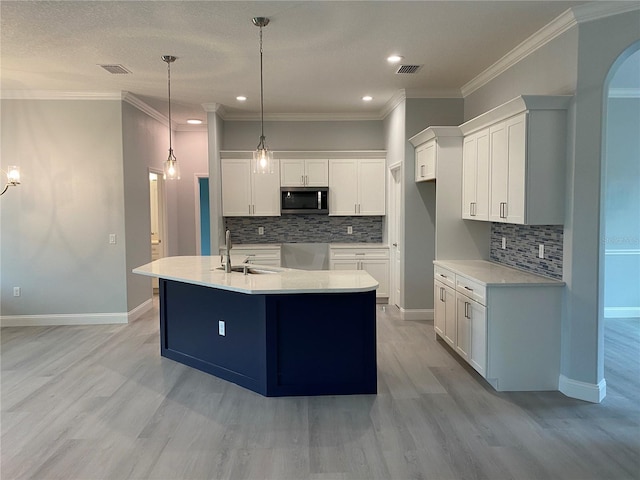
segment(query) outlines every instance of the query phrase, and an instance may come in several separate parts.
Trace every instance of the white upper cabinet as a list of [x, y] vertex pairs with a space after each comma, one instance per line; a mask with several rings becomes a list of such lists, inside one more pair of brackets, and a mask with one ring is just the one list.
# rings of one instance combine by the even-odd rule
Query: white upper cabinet
[[296, 187], [300, 186], [321, 187], [327, 187], [329, 179], [328, 176], [328, 159], [280, 159], [280, 184], [284, 187]]
[[462, 218], [467, 219], [484, 220], [488, 220], [489, 202], [489, 128], [474, 133], [465, 137], [463, 143], [462, 192]]
[[415, 181], [417, 182], [435, 180], [436, 178], [437, 146], [436, 139], [433, 139], [417, 147], [415, 151]]
[[385, 159], [330, 159], [329, 164], [329, 205], [330, 215], [359, 216], [370, 215], [381, 216], [385, 215]]
[[280, 175], [278, 162], [274, 162], [274, 174], [265, 174], [253, 173], [251, 167], [251, 159], [221, 159], [222, 198], [223, 216], [280, 216]]
[[[463, 199], [462, 218], [534, 225], [558, 225], [564, 223], [564, 206], [567, 118], [566, 113], [571, 97], [567, 96], [521, 96], [459, 126], [465, 136], [463, 151]], [[485, 189], [488, 194], [486, 212], [484, 207]], [[484, 178], [486, 154], [488, 176]]]

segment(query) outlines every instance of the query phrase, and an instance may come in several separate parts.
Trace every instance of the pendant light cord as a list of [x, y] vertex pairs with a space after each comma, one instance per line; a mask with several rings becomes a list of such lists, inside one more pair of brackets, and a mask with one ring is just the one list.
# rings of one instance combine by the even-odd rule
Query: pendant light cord
[[262, 24], [260, 27], [260, 84], [261, 92], [260, 90], [261, 96], [261, 133], [260, 142], [258, 146], [264, 148], [264, 113], [263, 90], [263, 39]]
[[170, 85], [171, 81], [170, 74], [170, 66], [171, 62], [167, 60], [168, 72], [168, 109], [169, 127], [170, 155], [172, 152], [172, 133], [171, 128], [172, 130], [171, 113], [171, 89]]

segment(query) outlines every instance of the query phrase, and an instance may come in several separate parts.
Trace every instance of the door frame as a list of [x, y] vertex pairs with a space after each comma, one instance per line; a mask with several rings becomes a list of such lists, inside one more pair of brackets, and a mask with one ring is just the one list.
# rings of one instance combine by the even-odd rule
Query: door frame
[[[402, 207], [403, 187], [403, 162], [397, 162], [389, 166], [388, 184], [389, 200], [388, 216], [389, 222], [388, 229], [388, 233], [390, 253], [390, 267], [389, 304], [400, 307], [404, 289], [403, 274], [403, 253], [404, 249], [403, 230], [404, 221], [403, 216], [404, 211]], [[394, 228], [396, 229], [398, 249], [394, 249], [393, 244], [394, 239], [393, 234]], [[399, 248], [400, 253], [398, 258], [397, 258]], [[401, 267], [397, 268], [398, 262]]]
[[[151, 167], [148, 167], [148, 173], [147, 177], [149, 178], [151, 173], [157, 175], [158, 181], [158, 196], [159, 200], [158, 205], [159, 210], [158, 214], [159, 220], [159, 231], [162, 243], [163, 243], [162, 248], [163, 257], [168, 255], [169, 248], [169, 244], [167, 230], [168, 221], [166, 201], [166, 188], [163, 170]], [[150, 188], [147, 196], [150, 198]], [[151, 206], [149, 204], [149, 214], [151, 210]]]
[[[200, 216], [201, 212], [200, 203], [200, 187], [199, 178], [209, 178], [209, 172], [205, 173], [194, 173], [194, 178], [195, 220], [195, 228], [196, 232], [195, 236], [196, 244], [196, 255], [202, 255], [201, 234], [201, 227]], [[211, 195], [211, 186], [209, 186], [210, 193]]]

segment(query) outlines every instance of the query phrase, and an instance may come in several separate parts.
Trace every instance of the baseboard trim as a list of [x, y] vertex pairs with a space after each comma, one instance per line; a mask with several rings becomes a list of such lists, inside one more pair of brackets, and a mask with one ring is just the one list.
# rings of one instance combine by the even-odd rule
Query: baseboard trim
[[401, 319], [405, 320], [420, 321], [420, 320], [425, 321], [434, 320], [434, 309], [407, 309], [399, 307]]
[[604, 307], [604, 318], [640, 318], [640, 307]]
[[560, 375], [559, 380], [559, 391], [569, 397], [593, 403], [599, 403], [606, 397], [606, 382], [604, 378], [597, 384], [592, 384], [571, 379], [563, 375]]
[[127, 315], [129, 322], [133, 321], [137, 319], [149, 311], [153, 308], [153, 299], [149, 299], [130, 311]]

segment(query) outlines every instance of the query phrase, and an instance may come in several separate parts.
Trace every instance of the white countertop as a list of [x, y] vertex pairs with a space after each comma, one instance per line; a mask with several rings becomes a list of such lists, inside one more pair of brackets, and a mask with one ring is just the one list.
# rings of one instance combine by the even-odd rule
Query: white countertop
[[330, 243], [328, 248], [388, 248], [388, 244], [378, 243], [367, 243], [361, 242], [359, 243]]
[[455, 273], [469, 278], [487, 286], [563, 286], [564, 282], [550, 278], [509, 267], [493, 262], [481, 260], [435, 260], [433, 264], [449, 269]]
[[[333, 270], [311, 271], [269, 267], [263, 267], [278, 273], [254, 274], [245, 275], [241, 272], [226, 273], [216, 268], [221, 266], [220, 256], [182, 256], [180, 257], [165, 257], [134, 269], [133, 273], [198, 285], [249, 294], [286, 294], [309, 293], [348, 293], [375, 291], [380, 284], [364, 270]], [[232, 264], [237, 266], [244, 260], [243, 256], [231, 256]], [[251, 264], [254, 269], [260, 266]]]

